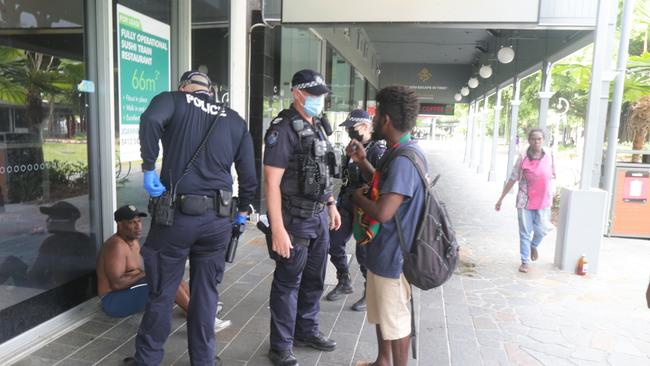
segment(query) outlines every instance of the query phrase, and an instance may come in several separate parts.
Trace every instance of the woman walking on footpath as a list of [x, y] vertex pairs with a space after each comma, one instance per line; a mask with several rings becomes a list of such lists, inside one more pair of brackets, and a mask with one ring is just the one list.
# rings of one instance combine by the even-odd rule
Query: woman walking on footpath
[[529, 269], [529, 260], [535, 261], [538, 257], [538, 248], [545, 235], [551, 230], [550, 217], [552, 199], [551, 180], [555, 178], [554, 158], [551, 152], [543, 147], [544, 133], [543, 129], [531, 129], [528, 135], [529, 146], [525, 154], [520, 155], [506, 184], [499, 199], [495, 205], [495, 210], [500, 211], [503, 199], [517, 181], [519, 181], [519, 188], [516, 200], [516, 205], [518, 213], [521, 264], [519, 268], [520, 272], [527, 273]]

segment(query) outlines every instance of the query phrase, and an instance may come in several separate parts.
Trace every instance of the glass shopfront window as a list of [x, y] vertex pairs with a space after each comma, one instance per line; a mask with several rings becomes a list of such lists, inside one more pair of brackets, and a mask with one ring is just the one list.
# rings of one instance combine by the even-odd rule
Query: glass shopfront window
[[87, 76], [83, 0], [65, 0], [53, 2], [4, 0], [0, 9], [0, 338], [1, 343], [63, 312], [95, 295], [95, 262], [98, 245], [90, 202], [98, 202], [89, 196], [93, 167], [89, 165], [89, 146], [88, 95], [78, 87]]
[[[114, 91], [115, 95], [116, 197], [117, 207], [127, 204], [135, 205], [139, 210], [146, 212], [149, 198], [142, 185], [143, 180], [138, 135], [140, 115], [148, 105], [151, 98], [161, 92], [175, 89], [178, 81], [170, 80], [170, 56], [173, 51], [170, 44], [170, 31], [171, 13], [170, 0], [120, 0], [113, 2], [114, 36], [114, 64], [116, 68]], [[145, 217], [143, 221], [142, 239], [146, 237], [150, 226], [150, 217]], [[130, 26], [129, 19], [139, 25], [134, 28]], [[147, 38], [156, 42], [138, 41]]]
[[280, 79], [282, 84], [280, 91], [280, 110], [289, 107], [293, 100], [291, 89], [291, 80], [294, 73], [303, 69], [311, 69], [321, 72], [321, 40], [308, 30], [295, 28], [287, 28], [283, 27], [281, 37], [281, 68]]
[[353, 68], [338, 52], [328, 45], [327, 52], [327, 73], [326, 78], [332, 92], [329, 96], [329, 103], [326, 104], [326, 113], [335, 132], [330, 139], [333, 143], [344, 145], [348, 143], [349, 139], [344, 128], [337, 126], [346, 119], [349, 113], [353, 109], [352, 102]]
[[354, 73], [353, 96], [353, 108], [351, 109], [365, 108], [366, 81], [362, 74], [355, 69]]

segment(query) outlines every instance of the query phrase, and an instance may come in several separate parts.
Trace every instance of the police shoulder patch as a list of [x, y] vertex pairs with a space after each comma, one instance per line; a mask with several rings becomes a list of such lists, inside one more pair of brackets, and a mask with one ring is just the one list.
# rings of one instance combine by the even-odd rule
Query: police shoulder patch
[[269, 130], [267, 134], [265, 140], [266, 146], [268, 147], [272, 147], [277, 144], [279, 134], [277, 130]]

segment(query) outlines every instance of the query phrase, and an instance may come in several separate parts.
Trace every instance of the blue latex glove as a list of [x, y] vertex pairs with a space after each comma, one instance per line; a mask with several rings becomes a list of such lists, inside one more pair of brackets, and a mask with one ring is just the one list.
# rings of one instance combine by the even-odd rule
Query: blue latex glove
[[148, 171], [144, 172], [143, 186], [148, 193], [152, 197], [158, 197], [163, 194], [166, 190], [165, 186], [161, 182], [154, 169], [153, 171]]
[[238, 226], [242, 227], [241, 230], [242, 232], [245, 227], [246, 222], [248, 221], [248, 217], [245, 215], [240, 214], [242, 213], [237, 213], [233, 220], [233, 226]]

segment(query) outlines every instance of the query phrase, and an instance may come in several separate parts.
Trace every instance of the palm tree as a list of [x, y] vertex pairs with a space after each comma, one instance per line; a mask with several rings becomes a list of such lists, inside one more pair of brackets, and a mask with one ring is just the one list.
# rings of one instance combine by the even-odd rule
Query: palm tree
[[[645, 144], [647, 136], [650, 131], [650, 95], [646, 95], [638, 100], [634, 106], [630, 117], [628, 127], [633, 134], [633, 150], [642, 150]], [[633, 154], [633, 162], [640, 162], [640, 154]]]
[[[26, 122], [30, 137], [30, 147], [13, 147], [19, 151], [14, 158], [16, 164], [31, 163], [43, 163], [44, 159], [41, 126], [45, 118], [45, 111], [43, 103], [44, 96], [49, 96], [50, 103], [54, 103], [55, 96], [61, 93], [67, 88], [65, 77], [59, 70], [60, 60], [55, 57], [36, 52], [4, 47], [0, 47], [0, 100], [15, 105], [24, 105], [26, 108], [25, 112]], [[13, 174], [9, 183], [9, 198], [11, 202], [17, 202], [34, 199], [44, 194], [46, 199], [49, 195], [47, 169], [42, 172], [22, 172], [18, 174]]]

